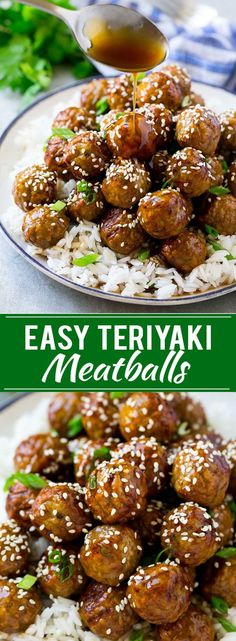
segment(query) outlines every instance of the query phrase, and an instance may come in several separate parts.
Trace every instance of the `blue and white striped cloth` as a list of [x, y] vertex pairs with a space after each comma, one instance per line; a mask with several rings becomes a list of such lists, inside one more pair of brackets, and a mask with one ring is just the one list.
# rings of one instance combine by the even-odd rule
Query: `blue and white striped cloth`
[[[183, 23], [175, 21], [146, 0], [133, 1], [125, 0], [108, 0], [113, 3], [131, 7], [138, 10], [157, 24], [169, 40], [170, 48], [168, 62], [175, 62], [186, 67], [194, 81], [201, 82], [226, 89], [236, 94], [236, 1], [232, 0], [232, 22], [206, 11], [197, 10], [195, 14]], [[85, 0], [85, 4], [92, 4], [93, 0]], [[100, 4], [104, 4], [104, 0], [96, 0]]]

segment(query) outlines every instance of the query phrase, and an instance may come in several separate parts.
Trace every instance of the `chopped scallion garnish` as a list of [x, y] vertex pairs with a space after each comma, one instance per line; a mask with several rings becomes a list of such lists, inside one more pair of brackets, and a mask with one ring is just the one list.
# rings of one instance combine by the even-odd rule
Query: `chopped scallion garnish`
[[52, 137], [55, 136], [57, 136], [64, 139], [69, 140], [75, 136], [77, 134], [71, 130], [67, 128], [54, 128], [56, 127], [52, 128]]
[[205, 224], [205, 232], [210, 236], [213, 238], [218, 238], [219, 234], [219, 232], [213, 227], [207, 224]]
[[22, 590], [27, 590], [31, 589], [36, 582], [38, 577], [28, 574], [27, 573], [19, 583], [17, 583], [17, 588], [24, 589]]
[[138, 259], [142, 262], [143, 262], [149, 258], [150, 254], [150, 250], [148, 249], [143, 249], [143, 251], [142, 249], [138, 255]]
[[228, 612], [229, 607], [227, 603], [222, 599], [218, 597], [214, 596], [211, 599], [211, 603], [213, 608], [222, 614], [227, 614]]
[[87, 255], [80, 258], [76, 259], [73, 260], [73, 264], [79, 267], [84, 267], [91, 264], [96, 263], [100, 257], [100, 254], [92, 253], [94, 254], [87, 254]]
[[62, 556], [61, 550], [59, 549], [52, 549], [48, 555], [48, 559], [51, 564], [55, 564], [56, 565], [60, 563]]
[[216, 556], [227, 559], [232, 557], [236, 556], [236, 547], [226, 547], [216, 552]]
[[96, 475], [91, 475], [89, 478], [88, 484], [89, 482], [89, 488], [92, 489], [96, 489], [97, 485], [97, 480]]
[[56, 202], [49, 205], [50, 209], [54, 210], [52, 211], [60, 212], [66, 207], [66, 203], [60, 200], [57, 200]]
[[221, 186], [214, 186], [216, 187], [211, 187], [209, 190], [210, 193], [217, 196], [222, 196], [230, 193], [230, 191], [227, 187]]
[[22, 472], [16, 472], [16, 473], [10, 476], [6, 481], [4, 487], [4, 492], [8, 491], [11, 486], [17, 481], [19, 482], [26, 487], [34, 489], [41, 489], [47, 486], [47, 484], [46, 480], [41, 477], [37, 474]]
[[222, 618], [218, 618], [218, 621], [224, 629], [225, 630], [228, 632], [236, 632], [236, 626], [232, 624], [229, 620]]
[[110, 392], [110, 395], [111, 399], [122, 398], [124, 396], [125, 392], [117, 391], [114, 391]]
[[108, 460], [108, 462], [111, 458], [111, 453], [109, 448], [105, 446], [103, 446], [99, 448], [94, 450], [93, 455], [93, 459]]
[[108, 97], [104, 97], [97, 101], [97, 102], [95, 106], [97, 116], [103, 115], [105, 113], [109, 110], [109, 104], [107, 98]]
[[82, 418], [80, 414], [78, 414], [73, 417], [73, 418], [69, 420], [68, 425], [68, 437], [71, 438], [75, 437], [76, 436], [82, 431], [83, 427], [82, 422]]

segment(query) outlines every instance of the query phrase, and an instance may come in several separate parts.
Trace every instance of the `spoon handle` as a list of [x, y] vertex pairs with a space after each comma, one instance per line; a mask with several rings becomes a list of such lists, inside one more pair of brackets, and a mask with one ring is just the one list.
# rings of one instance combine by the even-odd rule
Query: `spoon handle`
[[64, 21], [65, 22], [70, 23], [71, 18], [71, 14], [73, 14], [73, 11], [66, 9], [52, 3], [48, 2], [46, 1], [48, 0], [18, 0], [20, 3], [31, 6], [31, 7], [39, 9], [52, 15]]

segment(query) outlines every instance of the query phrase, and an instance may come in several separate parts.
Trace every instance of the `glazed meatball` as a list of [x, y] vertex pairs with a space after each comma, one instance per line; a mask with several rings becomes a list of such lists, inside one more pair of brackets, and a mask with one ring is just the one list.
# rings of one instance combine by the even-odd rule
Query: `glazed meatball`
[[138, 568], [136, 572], [128, 581], [128, 589], [127, 593], [130, 605], [141, 618], [153, 624], [161, 625], [167, 623], [175, 622], [187, 609], [190, 603], [190, 580], [188, 580], [187, 573], [182, 570], [181, 566], [173, 562], [159, 563], [143, 568]]
[[159, 239], [163, 239], [178, 235], [187, 226], [191, 219], [192, 213], [192, 207], [190, 201], [188, 201], [176, 190], [167, 188], [146, 195], [140, 201], [137, 214], [139, 220], [146, 232], [155, 238]]
[[139, 107], [147, 103], [162, 103], [167, 108], [172, 111], [176, 111], [181, 103], [182, 97], [182, 93], [180, 85], [176, 80], [164, 71], [154, 72], [147, 75], [139, 84], [137, 90], [137, 103]]
[[138, 466], [144, 473], [145, 471], [149, 497], [154, 497], [165, 489], [167, 483], [168, 471], [167, 452], [166, 448], [158, 443], [154, 437], [147, 438], [143, 437], [134, 438], [130, 441], [125, 443], [120, 443], [117, 448], [117, 451], [113, 453], [113, 457], [120, 459], [121, 458], [130, 462], [134, 466]]
[[179, 86], [181, 90], [182, 96], [182, 97], [186, 96], [190, 94], [191, 84], [191, 79], [188, 73], [187, 69], [184, 68], [176, 64], [169, 64], [164, 67], [164, 73], [171, 76]]
[[71, 461], [66, 439], [58, 437], [48, 433], [41, 434], [36, 434], [32, 435], [20, 443], [16, 449], [14, 459], [15, 470], [22, 470], [26, 472], [41, 473], [47, 475], [55, 474], [60, 470], [62, 466], [67, 466]]
[[161, 534], [161, 542], [163, 549], [168, 548], [173, 556], [184, 564], [196, 566], [206, 562], [215, 552], [219, 543], [219, 537], [214, 526], [214, 522], [210, 515], [205, 508], [191, 502], [187, 502], [174, 509], [167, 514], [163, 522]]
[[133, 102], [133, 82], [131, 74], [123, 74], [111, 80], [108, 96], [108, 101], [110, 109], [114, 110], [125, 111], [132, 108]]
[[212, 156], [214, 157], [209, 157], [207, 160], [207, 164], [210, 171], [210, 186], [213, 187], [222, 185], [224, 180], [224, 173], [222, 161], [223, 160], [216, 156]]
[[54, 119], [52, 124], [52, 128], [65, 128], [69, 129], [74, 132], [78, 132], [80, 130], [92, 130], [96, 129], [95, 111], [89, 111], [81, 107], [74, 107], [72, 106], [60, 111]]
[[215, 629], [213, 619], [199, 608], [191, 604], [186, 613], [179, 618], [175, 623], [168, 624], [164, 626], [160, 626], [157, 631], [157, 635], [158, 641], [214, 641], [215, 637]]
[[79, 607], [79, 613], [83, 624], [99, 637], [106, 638], [116, 641], [131, 629], [133, 625], [137, 622], [137, 618], [130, 606], [126, 594], [126, 586], [112, 587], [108, 587], [99, 583], [93, 582], [87, 588], [83, 594]]
[[142, 539], [148, 546], [157, 546], [160, 542], [160, 537], [161, 529], [164, 517], [166, 513], [167, 508], [163, 502], [158, 500], [152, 499], [148, 504], [145, 511], [140, 518], [139, 523], [139, 527]]
[[83, 219], [91, 221], [96, 219], [105, 211], [105, 204], [102, 192], [99, 183], [95, 183], [93, 184], [84, 180], [80, 180], [77, 184], [76, 188], [71, 191], [67, 204], [68, 213], [71, 218], [77, 220]]
[[178, 425], [177, 415], [171, 406], [161, 394], [149, 392], [138, 392], [130, 395], [127, 400], [122, 406], [120, 412], [120, 430], [123, 437], [129, 441], [134, 437], [140, 436], [155, 437], [160, 442], [167, 442], [171, 440], [177, 429]]
[[109, 159], [109, 152], [105, 141], [101, 138], [97, 132], [93, 131], [89, 131], [85, 132], [81, 132], [68, 141], [67, 147], [65, 153], [65, 158], [68, 168], [76, 179], [80, 180], [81, 178], [92, 177], [96, 178], [102, 172], [106, 169]]
[[59, 136], [53, 136], [48, 139], [44, 155], [44, 161], [50, 171], [55, 171], [60, 178], [65, 181], [70, 179], [71, 175], [67, 168], [67, 165], [65, 161], [64, 156], [67, 145], [67, 141]]
[[142, 553], [142, 548], [140, 539], [137, 533], [132, 529], [124, 525], [102, 525], [95, 528], [86, 535], [83, 546], [80, 552], [80, 558], [82, 566], [86, 574], [93, 579], [101, 583], [112, 586], [119, 585], [120, 581], [128, 579], [137, 566]]
[[223, 113], [219, 116], [221, 128], [220, 149], [224, 151], [234, 151], [236, 148], [236, 111], [228, 111]]
[[17, 483], [13, 483], [9, 489], [6, 500], [6, 511], [9, 518], [15, 520], [22, 529], [30, 529], [32, 524], [30, 518], [31, 509], [34, 501], [40, 491], [32, 488], [26, 487], [20, 482], [15, 482]]
[[112, 399], [111, 395], [106, 392], [93, 392], [83, 396], [81, 410], [83, 426], [89, 438], [95, 440], [112, 436], [116, 433], [118, 426], [120, 399], [116, 398]]
[[151, 124], [154, 129], [157, 136], [156, 145], [156, 149], [161, 149], [167, 147], [171, 142], [173, 138], [173, 123], [172, 114], [170, 110], [166, 109], [163, 104], [147, 104], [142, 107], [138, 109], [138, 113], [140, 113], [144, 115], [147, 121]]
[[86, 533], [92, 524], [90, 518], [89, 510], [85, 506], [83, 502], [83, 494], [79, 484], [61, 483], [57, 484], [53, 484], [41, 490], [32, 507], [31, 518], [33, 523], [42, 536], [55, 542], [59, 542], [63, 541], [68, 542], [76, 538], [82, 533]]
[[46, 595], [57, 597], [70, 598], [71, 596], [80, 594], [86, 583], [86, 579], [79, 558], [79, 553], [76, 549], [70, 548], [64, 548], [60, 546], [55, 548], [50, 545], [41, 559], [37, 568], [37, 575], [40, 587]]
[[204, 235], [198, 230], [185, 229], [178, 235], [176, 237], [165, 240], [161, 245], [160, 252], [162, 257], [165, 261], [176, 269], [184, 274], [190, 273], [193, 269], [202, 264], [206, 260], [207, 254], [207, 244]]
[[68, 424], [75, 416], [80, 415], [81, 405], [81, 398], [83, 395], [83, 393], [77, 392], [60, 392], [52, 396], [52, 400], [49, 405], [48, 410], [48, 418], [51, 428], [57, 432], [61, 436], [68, 437]]
[[181, 191], [185, 195], [192, 198], [200, 195], [209, 189], [211, 183], [210, 178], [210, 171], [205, 159], [205, 157], [201, 151], [189, 147], [188, 147], [176, 152], [173, 156], [169, 158], [166, 171], [166, 179], [173, 182], [173, 186]]
[[176, 456], [173, 467], [172, 483], [177, 494], [183, 499], [196, 502], [203, 506], [214, 507], [222, 503], [229, 484], [230, 472], [230, 468], [225, 457], [220, 451], [215, 449], [214, 445], [209, 441], [200, 440], [196, 443], [187, 443]]
[[23, 579], [11, 579], [7, 580], [0, 577], [0, 631], [6, 633], [22, 632], [35, 622], [37, 616], [40, 612], [42, 608], [42, 601], [37, 589], [33, 587], [28, 590], [24, 590], [18, 587], [18, 583]]
[[195, 400], [185, 393], [181, 392], [171, 392], [166, 395], [167, 400], [172, 404], [181, 422], [186, 422], [191, 431], [195, 432], [199, 432], [206, 427], [207, 423], [207, 419], [206, 414], [204, 408], [200, 402]]
[[219, 234], [226, 235], [232, 235], [236, 233], [236, 199], [233, 195], [229, 194], [221, 196], [208, 195], [204, 200], [201, 206], [200, 214], [198, 217], [198, 221], [201, 226], [209, 225], [215, 228]]
[[129, 463], [125, 461], [112, 459], [108, 462], [103, 462], [92, 473], [88, 479], [85, 498], [88, 505], [96, 519], [102, 521], [106, 524], [112, 524], [117, 522], [122, 523], [134, 518], [144, 511], [146, 506], [147, 486], [145, 474], [138, 468], [134, 467]]
[[31, 210], [25, 213], [22, 225], [23, 234], [26, 241], [43, 249], [55, 246], [64, 236], [69, 227], [69, 218], [64, 214], [65, 208], [60, 212], [54, 211], [49, 205], [38, 205]]
[[220, 547], [223, 547], [227, 545], [232, 543], [233, 539], [234, 529], [234, 521], [232, 513], [228, 505], [223, 503], [211, 510], [211, 515], [214, 521], [214, 525], [216, 529], [218, 537], [220, 540]]
[[230, 165], [227, 174], [227, 180], [229, 188], [234, 197], [236, 197], [236, 160], [234, 160]]
[[205, 566], [201, 584], [201, 591], [204, 597], [210, 602], [213, 596], [215, 596], [225, 600], [229, 607], [236, 607], [236, 556], [232, 556], [231, 558], [227, 559], [216, 557], [208, 562]]
[[235, 497], [236, 495], [236, 439], [232, 439], [224, 446], [223, 453], [225, 456], [229, 464], [230, 468], [230, 477], [229, 490]]
[[88, 83], [83, 86], [80, 93], [80, 104], [85, 110], [87, 112], [96, 108], [96, 105], [99, 100], [106, 97], [109, 93], [110, 81], [104, 78], [99, 79], [95, 79]]
[[200, 105], [196, 105], [181, 112], [177, 119], [176, 130], [176, 135], [177, 141], [181, 147], [192, 147], [199, 150], [208, 155], [212, 155], [215, 153], [220, 137], [220, 124], [219, 120], [215, 114], [207, 108]]
[[106, 141], [109, 148], [113, 155], [116, 156], [127, 159], [134, 157], [140, 160], [150, 159], [155, 152], [157, 141], [157, 135], [152, 124], [143, 114], [136, 112], [131, 112], [123, 115], [110, 125], [106, 133]]
[[57, 177], [55, 172], [49, 170], [46, 165], [39, 165], [35, 164], [19, 172], [16, 176], [13, 187], [13, 195], [16, 205], [26, 212], [37, 206], [52, 202], [55, 198], [56, 192]]
[[137, 204], [141, 197], [145, 195], [150, 188], [151, 184], [150, 174], [143, 165], [136, 160], [116, 159], [109, 167], [106, 172], [106, 176], [102, 183], [102, 192], [107, 202], [116, 207], [124, 208], [124, 209], [133, 207]]
[[86, 438], [81, 438], [75, 450], [74, 461], [74, 470], [76, 479], [81, 486], [85, 486], [89, 476], [93, 470], [100, 464], [102, 460], [110, 460], [112, 457], [118, 443], [118, 439], [111, 438], [94, 440], [90, 440]]
[[150, 162], [151, 172], [154, 181], [158, 183], [163, 182], [165, 179], [166, 170], [168, 162], [169, 157], [168, 152], [167, 150], [161, 150], [156, 152]]
[[5, 523], [0, 524], [0, 577], [18, 575], [26, 568], [29, 558], [29, 540], [27, 534], [23, 532], [18, 524], [14, 520], [10, 520]]
[[135, 213], [125, 209], [117, 208], [119, 207], [110, 209], [105, 218], [102, 220], [100, 228], [100, 235], [103, 243], [108, 246], [111, 250], [124, 255], [128, 255], [142, 247], [146, 237], [144, 231], [139, 222]]

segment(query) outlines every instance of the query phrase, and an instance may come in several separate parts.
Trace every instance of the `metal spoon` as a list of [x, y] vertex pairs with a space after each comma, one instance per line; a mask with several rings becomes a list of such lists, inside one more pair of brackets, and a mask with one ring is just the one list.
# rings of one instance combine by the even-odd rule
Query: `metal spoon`
[[[106, 64], [109, 66], [114, 66], [96, 53], [96, 58], [92, 45], [92, 39], [93, 35], [99, 35], [99, 28], [106, 28], [111, 35], [111, 44], [112, 42], [112, 33], [127, 27], [131, 31], [139, 36], [143, 36], [153, 42], [158, 41], [163, 47], [163, 58], [160, 62], [164, 59], [168, 50], [168, 41], [155, 24], [135, 10], [118, 5], [108, 4], [86, 6], [78, 10], [69, 10], [50, 3], [45, 0], [18, 0], [22, 3], [49, 13], [65, 22], [72, 32], [84, 53], [95, 60]], [[150, 66], [145, 69], [145, 65], [142, 70], [148, 70]], [[122, 70], [127, 70], [120, 67], [116, 67]]]

